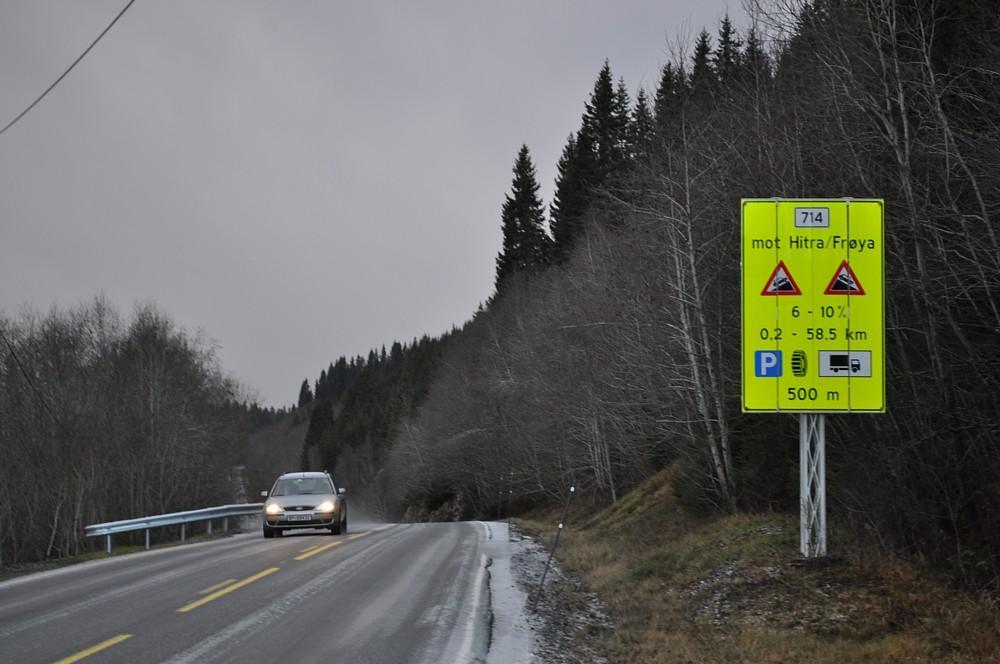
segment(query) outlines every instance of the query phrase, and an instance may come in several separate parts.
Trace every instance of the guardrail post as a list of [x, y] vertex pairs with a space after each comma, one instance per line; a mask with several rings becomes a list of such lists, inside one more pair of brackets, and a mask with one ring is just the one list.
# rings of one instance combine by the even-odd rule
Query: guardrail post
[[212, 520], [208, 518], [207, 523], [207, 534], [210, 535], [212, 534]]
[[110, 554], [112, 549], [112, 537], [109, 533], [106, 537], [106, 553]]
[[145, 549], [148, 550], [150, 549], [150, 529], [146, 527], [145, 532]]
[[224, 533], [228, 533], [228, 517], [224, 517], [223, 520], [223, 527]]
[[180, 534], [181, 538], [181, 542], [184, 543], [186, 540], [186, 524], [182, 522], [181, 526], [181, 530]]

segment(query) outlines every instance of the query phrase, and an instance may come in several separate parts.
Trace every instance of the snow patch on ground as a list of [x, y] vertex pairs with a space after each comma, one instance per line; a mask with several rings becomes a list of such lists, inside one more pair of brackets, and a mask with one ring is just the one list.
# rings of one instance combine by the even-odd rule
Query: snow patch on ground
[[489, 522], [490, 536], [485, 545], [485, 553], [492, 561], [489, 568], [492, 621], [491, 640], [486, 664], [501, 664], [543, 662], [536, 655], [535, 625], [528, 615], [527, 595], [516, 579], [516, 573], [512, 568], [512, 558], [517, 548], [514, 542], [509, 541], [507, 524], [502, 522]]
[[579, 581], [565, 574], [553, 560], [546, 576], [544, 590], [535, 603], [539, 582], [550, 554], [542, 544], [513, 527], [509, 533], [506, 522], [489, 522], [491, 540], [486, 543], [486, 554], [492, 557], [490, 589], [493, 618], [492, 640], [487, 659], [487, 664], [565, 664], [583, 661], [598, 663], [606, 662], [588, 644], [589, 637], [598, 631], [610, 628], [611, 624], [595, 594], [585, 592]]

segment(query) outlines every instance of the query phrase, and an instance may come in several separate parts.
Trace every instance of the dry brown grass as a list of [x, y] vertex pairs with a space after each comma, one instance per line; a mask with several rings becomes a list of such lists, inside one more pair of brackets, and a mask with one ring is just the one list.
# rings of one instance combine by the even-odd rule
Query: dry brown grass
[[[569, 520], [557, 556], [564, 568], [581, 577], [588, 588], [600, 596], [616, 625], [599, 636], [597, 646], [614, 662], [636, 664], [673, 662], [1000, 662], [1000, 615], [995, 604], [948, 587], [908, 563], [856, 546], [842, 558], [816, 565], [799, 565], [797, 546], [798, 524], [793, 516], [769, 514], [734, 514], [706, 521], [692, 518], [676, 507], [671, 486], [672, 470], [666, 469], [602, 513], [578, 509]], [[519, 523], [527, 529], [548, 535], [556, 515], [536, 515]]]

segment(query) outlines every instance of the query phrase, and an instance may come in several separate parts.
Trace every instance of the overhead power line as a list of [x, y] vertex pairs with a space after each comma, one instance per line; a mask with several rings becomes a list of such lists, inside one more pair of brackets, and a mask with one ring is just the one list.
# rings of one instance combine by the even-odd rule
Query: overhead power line
[[2, 135], [37, 105], [50, 91], [56, 87], [94, 47], [115, 24], [132, 5], [136, 0], [130, 0], [125, 6], [86, 49], [77, 57], [67, 69], [26, 108], [0, 130], [0, 135]]
[[14, 361], [24, 378], [40, 403], [52, 419], [67, 435], [72, 436], [71, 432], [62, 422], [55, 413], [48, 401], [35, 384], [26, 368], [22, 363], [16, 352], [14, 347], [4, 332], [0, 327], [0, 338], [8, 350], [10, 355]]

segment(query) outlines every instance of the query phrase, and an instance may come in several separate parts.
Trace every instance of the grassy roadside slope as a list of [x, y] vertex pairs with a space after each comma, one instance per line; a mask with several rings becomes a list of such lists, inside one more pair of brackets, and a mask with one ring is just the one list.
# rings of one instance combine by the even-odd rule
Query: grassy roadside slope
[[[675, 502], [669, 467], [605, 510], [590, 516], [571, 516], [556, 556], [565, 570], [581, 578], [587, 589], [599, 595], [615, 625], [596, 636], [594, 645], [614, 662], [643, 663], [676, 662], [1000, 662], [1000, 612], [996, 604], [967, 595], [927, 576], [912, 565], [851, 543], [849, 533], [832, 533], [834, 560], [804, 565], [798, 556], [798, 518], [775, 514], [735, 514], [704, 520], [687, 515]], [[558, 515], [548, 514], [526, 518], [519, 524], [548, 541]]]

